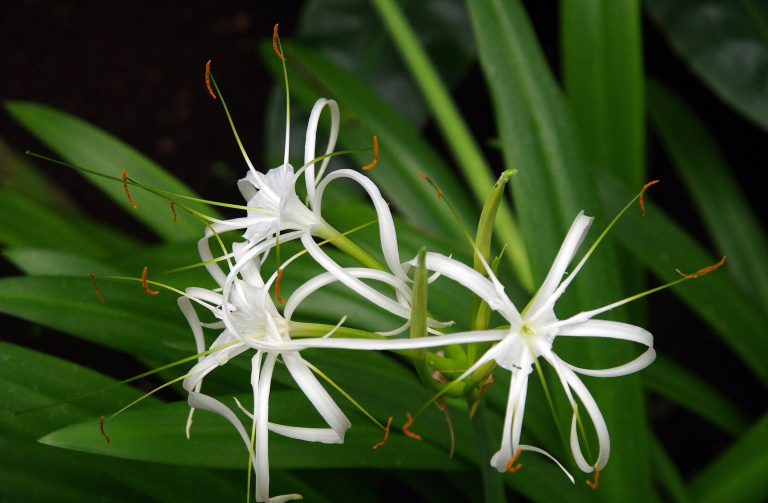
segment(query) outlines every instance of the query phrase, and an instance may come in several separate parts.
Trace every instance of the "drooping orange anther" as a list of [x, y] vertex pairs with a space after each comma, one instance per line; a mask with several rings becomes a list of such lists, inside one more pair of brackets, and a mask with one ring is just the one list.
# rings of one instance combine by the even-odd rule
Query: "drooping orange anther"
[[414, 420], [409, 412], [407, 412], [407, 423], [403, 426], [402, 430], [405, 435], [411, 438], [421, 441], [422, 437], [419, 435], [410, 431], [409, 432], [409, 427], [413, 424]]
[[214, 92], [211, 86], [210, 75], [210, 70], [211, 60], [209, 60], [206, 64], [206, 69], [205, 78], [206, 86], [210, 94], [213, 98], [213, 99], [217, 99], [217, 97]]
[[373, 446], [373, 449], [377, 449], [378, 447], [386, 445], [388, 438], [390, 430], [390, 426], [394, 416], [390, 416], [388, 420], [387, 425], [385, 430], [384, 439], [380, 442]]
[[151, 291], [147, 283], [147, 276], [148, 268], [149, 267], [145, 266], [142, 273], [142, 285], [144, 289], [145, 292], [150, 295], [156, 295], [160, 293], [159, 291]]
[[377, 165], [379, 158], [379, 151], [377, 138], [374, 134], [373, 139], [374, 160], [371, 163], [362, 168], [362, 170], [367, 170], [371, 169]]
[[272, 41], [274, 50], [277, 55], [281, 60], [286, 61], [284, 57], [281, 53], [278, 46], [278, 25], [277, 23], [274, 27], [273, 33], [273, 37]]
[[179, 196], [174, 196], [170, 204], [172, 212], [173, 212], [173, 222], [175, 223], [177, 219], [177, 215], [174, 208], [174, 203], [176, 199]]
[[510, 473], [514, 473], [523, 466], [519, 462], [518, 464], [514, 464], [520, 455], [522, 451], [522, 449], [520, 446], [517, 451], [513, 457], [509, 460], [506, 466], [506, 471]]
[[90, 273], [87, 274], [91, 277], [94, 287], [95, 291], [102, 303], [106, 303], [105, 302], [99, 291], [94, 275]]
[[108, 443], [109, 444], [111, 444], [110, 438], [107, 436], [104, 430], [104, 416], [101, 416], [100, 421], [100, 429], [101, 433]]
[[642, 187], [639, 197], [639, 203], [642, 210], [642, 213], [644, 217], [645, 215], [645, 209], [643, 195], [644, 191], [649, 187], [659, 182], [659, 180], [654, 180], [650, 182], [649, 182]]
[[128, 199], [134, 209], [138, 209], [135, 203], [130, 194], [127, 182], [128, 178], [127, 177], [127, 172], [125, 168], [122, 173], [122, 178], [124, 182], [124, 189]]
[[286, 304], [286, 301], [283, 301], [280, 296], [280, 291], [281, 281], [283, 273], [283, 269], [278, 269], [277, 274], [277, 276], [275, 284], [275, 291], [276, 297], [279, 303], [284, 304], [282, 305]]
[[596, 464], [595, 469], [595, 474], [594, 481], [586, 480], [586, 484], [594, 490], [597, 488], [599, 481], [600, 466]]
[[442, 190], [428, 177], [424, 174], [419, 172], [418, 175], [424, 179], [431, 185], [436, 189], [438, 196], [438, 200], [440, 199], [443, 194]]
[[676, 269], [676, 272], [685, 278], [690, 279], [697, 278], [715, 270], [725, 263], [727, 257], [723, 256], [719, 262], [715, 264], [701, 269], [695, 273], [689, 275], [682, 272], [678, 269]]

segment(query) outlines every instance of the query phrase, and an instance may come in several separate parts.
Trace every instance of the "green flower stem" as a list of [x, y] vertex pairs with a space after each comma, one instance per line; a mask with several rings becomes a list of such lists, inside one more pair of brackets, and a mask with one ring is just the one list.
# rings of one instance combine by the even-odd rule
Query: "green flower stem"
[[[493, 187], [492, 171], [486, 162], [475, 140], [440, 78], [434, 66], [423, 49], [400, 7], [395, 0], [374, 0], [374, 5], [378, 12], [421, 91], [424, 98], [434, 115], [436, 121], [463, 174], [476, 198], [482, 201]], [[510, 248], [508, 255], [511, 264], [522, 285], [527, 291], [532, 292], [534, 288], [533, 276], [524, 241], [508, 205], [504, 200], [500, 206], [495, 226], [498, 238]]]
[[317, 231], [316, 236], [329, 241], [336, 247], [357, 261], [362, 265], [369, 268], [389, 272], [384, 266], [359, 246], [327, 223]]

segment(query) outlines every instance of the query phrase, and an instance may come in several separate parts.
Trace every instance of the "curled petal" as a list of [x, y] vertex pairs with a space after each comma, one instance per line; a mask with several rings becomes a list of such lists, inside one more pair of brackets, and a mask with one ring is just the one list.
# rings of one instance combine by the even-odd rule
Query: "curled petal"
[[316, 183], [322, 176], [331, 157], [329, 157], [323, 160], [319, 171], [316, 178], [314, 170], [314, 164], [307, 164], [315, 158], [315, 149], [317, 129], [322, 110], [327, 105], [331, 113], [331, 129], [325, 154], [331, 153], [335, 147], [338, 136], [340, 121], [340, 114], [338, 105], [336, 101], [320, 98], [315, 104], [310, 114], [307, 128], [305, 144], [304, 163], [307, 166], [305, 172], [305, 180], [307, 189], [308, 199], [313, 202], [315, 191]]

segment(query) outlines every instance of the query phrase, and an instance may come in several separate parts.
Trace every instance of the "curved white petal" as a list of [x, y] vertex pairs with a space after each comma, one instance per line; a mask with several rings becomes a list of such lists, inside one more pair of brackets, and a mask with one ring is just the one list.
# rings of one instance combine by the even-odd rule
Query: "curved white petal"
[[627, 375], [641, 370], [652, 364], [656, 357], [656, 353], [653, 348], [649, 348], [634, 360], [625, 364], [615, 367], [607, 369], [585, 369], [571, 365], [566, 362], [562, 362], [570, 369], [584, 375], [599, 377], [615, 377]]
[[510, 386], [509, 394], [502, 435], [501, 449], [495, 453], [490, 462], [499, 472], [505, 472], [509, 461], [515, 454], [519, 446], [519, 440], [521, 432], [527, 391], [528, 377], [531, 369], [513, 370]]
[[367, 177], [357, 172], [346, 169], [341, 169], [330, 174], [319, 184], [312, 204], [316, 217], [321, 222], [321, 203], [324, 190], [331, 181], [343, 177], [350, 178], [359, 183], [369, 195], [377, 212], [382, 250], [387, 264], [390, 269], [397, 277], [406, 282], [410, 281], [402, 268], [399, 256], [399, 251], [395, 226], [388, 204], [382, 196], [377, 186]]
[[[383, 350], [414, 349], [475, 342], [486, 342], [503, 340], [509, 330], [488, 330], [484, 331], [473, 331], [410, 339], [376, 339], [320, 338], [310, 338], [281, 343], [279, 351], [298, 351], [308, 348], [331, 348], [357, 350]], [[490, 351], [495, 351], [493, 347]]]
[[309, 230], [302, 237], [302, 242], [309, 253], [321, 266], [336, 277], [341, 282], [365, 298], [382, 308], [396, 315], [406, 319], [410, 318], [410, 309], [403, 306], [375, 290], [350, 274], [328, 257], [313, 240]]
[[[590, 417], [595, 428], [599, 444], [599, 451], [598, 458], [594, 466], [598, 466], [602, 469], [606, 466], [610, 453], [610, 439], [606, 423], [593, 397], [586, 387], [574, 372], [565, 365], [561, 365], [557, 372], [562, 375], [579, 398], [586, 409]], [[578, 438], [576, 413], [574, 412], [571, 428], [571, 437], [570, 442], [575, 461], [581, 470], [587, 473], [594, 471], [594, 467], [587, 463], [581, 451]]]
[[[529, 309], [531, 319], [535, 320], [541, 313], [551, 309], [558, 296], [553, 296], [568, 266], [571, 262], [584, 239], [594, 218], [585, 216], [583, 211], [577, 216], [567, 234], [545, 280], [539, 289], [534, 300]], [[575, 271], [565, 281], [569, 283], [575, 276]]]
[[[196, 312], [192, 306], [190, 301], [186, 296], [182, 296], [177, 299], [177, 304], [187, 320], [192, 330], [196, 345], [197, 353], [202, 353], [206, 350], [204, 337], [202, 327], [202, 325]], [[203, 357], [199, 357], [197, 361], [201, 361]]]
[[287, 368], [301, 389], [323, 418], [338, 436], [336, 443], [343, 443], [345, 431], [351, 426], [351, 423], [328, 393], [318, 381], [301, 356], [298, 353], [294, 354], [283, 354], [283, 358]]
[[331, 130], [325, 154], [331, 153], [335, 147], [338, 136], [340, 121], [340, 114], [338, 105], [335, 100], [330, 100], [322, 98], [315, 103], [309, 117], [305, 142], [304, 163], [307, 167], [305, 171], [305, 179], [308, 197], [311, 202], [314, 198], [315, 188], [318, 180], [322, 177], [330, 158], [323, 159], [318, 176], [315, 178], [314, 164], [307, 164], [316, 157], [315, 153], [316, 137], [319, 120], [323, 108], [327, 105], [331, 113]]
[[287, 495], [276, 496], [270, 498], [268, 503], [284, 503], [288, 501], [303, 500], [303, 496], [299, 494], [289, 494]]

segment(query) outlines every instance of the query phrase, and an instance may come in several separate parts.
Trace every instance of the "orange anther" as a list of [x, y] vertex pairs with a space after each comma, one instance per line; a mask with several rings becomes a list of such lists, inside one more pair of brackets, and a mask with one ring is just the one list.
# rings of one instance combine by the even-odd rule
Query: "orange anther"
[[272, 44], [273, 42], [273, 48], [278, 57], [282, 60], [285, 61], [285, 59], [281, 53], [278, 47], [278, 24], [274, 25]]
[[586, 480], [586, 484], [594, 490], [597, 488], [599, 481], [600, 466], [596, 464], [595, 469], [595, 474], [594, 481]]
[[706, 274], [713, 271], [723, 265], [727, 257], [723, 256], [719, 262], [715, 264], [701, 269], [695, 273], [689, 275], [682, 272], [678, 269], [676, 269], [676, 272], [685, 278], [690, 279], [697, 278]]
[[170, 204], [172, 212], [173, 212], [173, 222], [175, 223], [177, 219], [177, 215], [174, 208], [174, 203], [176, 199], [179, 196], [174, 196]]
[[373, 449], [377, 449], [378, 447], [386, 445], [388, 438], [390, 430], [390, 426], [394, 416], [390, 416], [385, 430], [384, 439], [380, 442], [373, 446]]
[[103, 304], [105, 302], [99, 291], [94, 275], [90, 273], [88, 273], [88, 274], [91, 278], [93, 282], [94, 288], [97, 295]]
[[147, 280], [147, 274], [148, 268], [149, 267], [145, 266], [142, 273], [142, 285], [144, 289], [145, 292], [150, 295], [155, 295], [159, 294], [159, 291], [153, 291], [148, 287]]
[[639, 203], [642, 210], [643, 216], [645, 216], [645, 209], [643, 195], [644, 191], [649, 187], [659, 182], [659, 180], [655, 180], [645, 184], [641, 190], [639, 197]]
[[105, 434], [104, 429], [104, 416], [101, 416], [100, 423], [100, 429], [101, 433], [109, 444], [111, 444], [111, 442], [108, 436]]
[[279, 303], [284, 304], [286, 304], [286, 301], [283, 301], [280, 296], [280, 289], [281, 281], [283, 273], [283, 269], [278, 269], [277, 274], [277, 276], [275, 284], [275, 291], [276, 297]]
[[217, 97], [214, 92], [211, 86], [210, 75], [210, 70], [211, 60], [210, 60], [206, 63], [206, 67], [205, 80], [207, 88], [211, 96], [215, 99], [217, 99]]
[[518, 464], [514, 464], [520, 455], [522, 451], [522, 447], [519, 447], [516, 453], [508, 462], [506, 466], [506, 471], [510, 473], [514, 473], [523, 466], [519, 462]]
[[414, 420], [409, 412], [407, 412], [407, 423], [403, 426], [402, 430], [405, 435], [411, 438], [418, 440], [422, 440], [422, 437], [419, 435], [410, 431], [409, 432], [409, 427], [413, 424]]
[[442, 190], [429, 178], [425, 175], [424, 174], [419, 172], [418, 175], [424, 179], [431, 185], [435, 188], [438, 194], [438, 200], [440, 199], [443, 194]]
[[374, 160], [371, 163], [362, 168], [364, 170], [368, 170], [373, 168], [378, 163], [379, 157], [379, 151], [377, 138], [374, 134], [373, 139]]
[[127, 172], [125, 168], [122, 173], [122, 178], [124, 182], [124, 189], [128, 199], [134, 209], [137, 209], [137, 207], [129, 192], [127, 180], [128, 180], [127, 176]]

